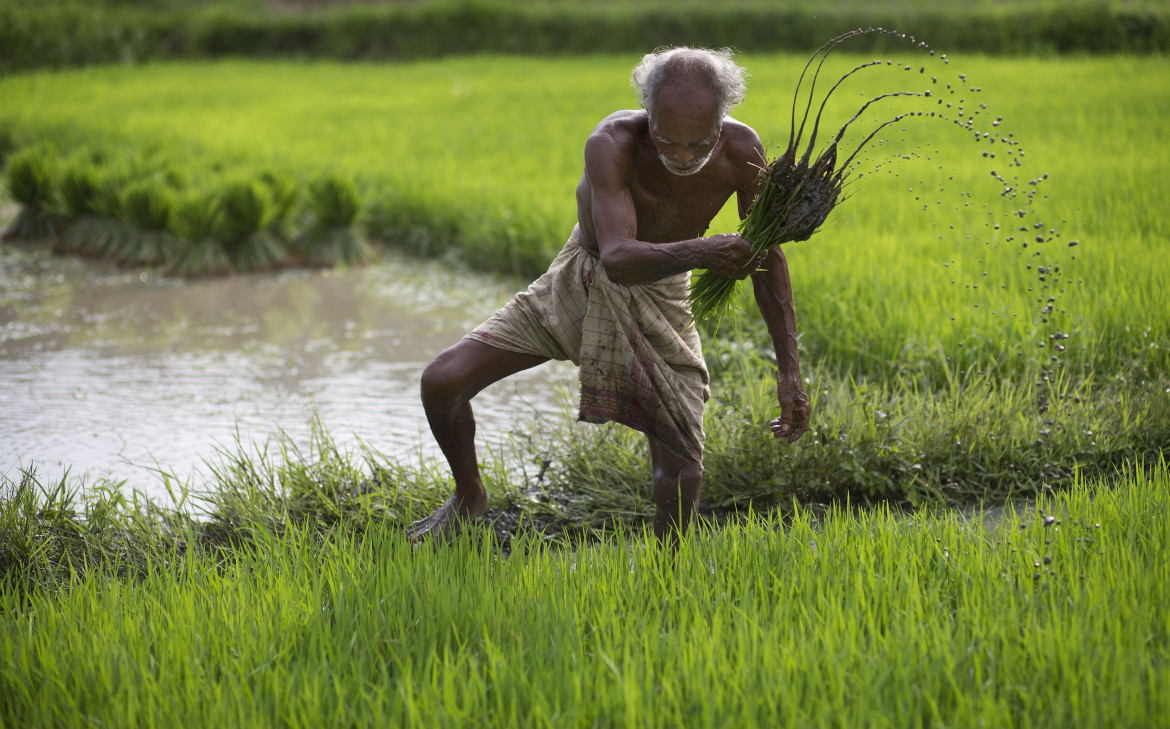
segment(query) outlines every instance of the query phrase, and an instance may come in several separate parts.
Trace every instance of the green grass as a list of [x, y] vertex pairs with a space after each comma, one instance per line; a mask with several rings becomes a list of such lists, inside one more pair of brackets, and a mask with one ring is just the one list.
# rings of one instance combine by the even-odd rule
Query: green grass
[[[1158, 121], [1170, 114], [1170, 67], [1163, 58], [1035, 59], [939, 58], [910, 52], [898, 59], [930, 70], [877, 67], [858, 74], [834, 96], [825, 116], [831, 132], [875, 92], [933, 86], [937, 102], [964, 72], [982, 127], [1013, 135], [1025, 151], [1021, 168], [1007, 168], [1008, 156], [951, 124], [923, 117], [895, 127], [856, 167], [859, 177], [824, 229], [808, 242], [788, 245], [807, 386], [814, 401], [814, 431], [793, 449], [771, 444], [763, 424], [776, 415], [763, 328], [753, 304], [717, 337], [707, 336], [707, 356], [719, 381], [708, 421], [705, 498], [710, 505], [767, 507], [790, 499], [891, 498], [916, 502], [1025, 494], [1067, 483], [1074, 466], [1103, 474], [1127, 459], [1157, 457], [1169, 440], [1170, 265], [1164, 256], [1170, 191], [1160, 177], [1170, 158], [1168, 131]], [[334, 175], [358, 181], [366, 232], [378, 243], [445, 258], [451, 263], [531, 276], [543, 270], [573, 226], [582, 141], [600, 117], [633, 101], [625, 82], [634, 57], [539, 60], [493, 57], [391, 66], [224, 62], [29, 74], [0, 81], [0, 127], [23, 148], [56, 148], [50, 167], [68, 172], [80, 164], [97, 166], [99, 181], [151, 179], [181, 202], [172, 223], [200, 240], [190, 263], [267, 265], [282, 239], [295, 246], [294, 224], [313, 227], [305, 189]], [[594, 525], [606, 513], [645, 514], [645, 454], [642, 439], [610, 429], [552, 429], [555, 466], [565, 487], [611, 494], [591, 512], [561, 516]], [[748, 101], [738, 113], [773, 149], [786, 143], [792, 93], [804, 56], [745, 56], [752, 78]], [[226, 252], [206, 235], [213, 218], [196, 201], [242, 185], [269, 202], [257, 225], [283, 211], [278, 227], [248, 238], [266, 244], [269, 256], [247, 258], [248, 246]], [[1060, 237], [1026, 249], [1008, 238], [1018, 209]], [[1037, 194], [1032, 205], [1005, 197], [991, 170]], [[825, 78], [833, 79], [865, 58], [831, 58]], [[274, 178], [300, 191], [288, 205], [275, 205]], [[873, 109], [872, 125], [923, 100]], [[734, 230], [737, 222], [730, 206], [717, 217], [712, 232]], [[1058, 282], [1038, 268], [1061, 268]]]
[[[322, 428], [307, 453], [283, 440], [221, 453], [206, 484], [179, 484], [162, 474], [180, 507], [163, 508], [108, 482], [86, 496], [31, 472], [0, 486], [0, 726], [155, 725], [910, 726], [1153, 726], [1170, 711], [1169, 528], [1170, 480], [1162, 454], [1170, 438], [1166, 221], [1170, 66], [1161, 58], [951, 61], [1026, 148], [1023, 181], [1048, 173], [1028, 219], [1059, 229], [1059, 241], [1025, 249], [989, 227], [1015, 209], [967, 133], [937, 122], [907, 124], [858, 169], [865, 173], [828, 227], [807, 243], [788, 245], [814, 429], [795, 445], [774, 444], [765, 425], [775, 414], [774, 377], [754, 314], [705, 342], [718, 377], [706, 420], [705, 523], [673, 558], [639, 533], [652, 509], [645, 440], [623, 428], [538, 423], [483, 459], [495, 524], [446, 549], [409, 549], [401, 526], [434, 508], [450, 490], [445, 468], [393, 462], [372, 449], [341, 453]], [[285, 178], [300, 190], [333, 174], [356, 181], [374, 240], [519, 275], [541, 270], [570, 230], [582, 140], [599, 117], [632, 103], [625, 82], [633, 56], [544, 61], [490, 58], [395, 66], [233, 62], [101, 69], [0, 78], [0, 137], [23, 149], [56, 148], [45, 157], [54, 171], [96, 168], [98, 183], [148, 179], [174, 199], [173, 219], [221, 257], [208, 197], [224, 184], [259, 190], [252, 220], [272, 222]], [[803, 56], [746, 56], [752, 90], [741, 114], [774, 148], [786, 139], [790, 96]], [[840, 92], [829, 113], [838, 120], [892, 80], [877, 72]], [[265, 235], [276, 241], [313, 216], [302, 196]], [[994, 511], [988, 525], [934, 505], [982, 500]], [[1043, 290], [1037, 266], [1061, 266], [1060, 287]], [[1041, 322], [1039, 292], [1059, 299], [1050, 322]], [[118, 201], [101, 192], [92, 207], [109, 218]], [[712, 231], [734, 230], [734, 213], [725, 209]], [[874, 171], [883, 156], [912, 155]]]
[[1166, 519], [1170, 479], [1164, 465], [1126, 469], [1108, 484], [1079, 480], [1064, 494], [1041, 497], [1033, 507], [969, 517], [953, 512], [913, 515], [839, 507], [697, 531], [674, 556], [637, 533], [622, 532], [577, 550], [551, 549], [534, 534], [514, 540], [510, 558], [498, 555], [487, 532], [470, 533], [452, 547], [411, 549], [393, 520], [363, 520], [333, 531], [290, 519], [239, 530], [240, 544], [228, 554], [199, 544], [192, 525], [172, 527], [178, 538], [117, 580], [118, 556], [61, 572], [56, 584], [21, 585], [16, 568], [0, 580], [0, 719], [5, 725], [368, 726], [978, 726], [1155, 726], [1170, 709], [1170, 628], [1164, 608], [1170, 598], [1170, 532]]
[[[942, 351], [958, 365], [1020, 369], [1017, 364], [1042, 360], [1036, 344], [1057, 331], [1071, 334], [1065, 359], [1077, 367], [1113, 373], [1133, 368], [1146, 373], [1170, 370], [1166, 297], [1170, 275], [1161, 250], [1170, 226], [1159, 211], [1170, 207], [1170, 191], [1159, 177], [1170, 157], [1166, 128], [1155, 121], [1168, 115], [1170, 68], [1164, 59], [1056, 60], [963, 58], [945, 67], [933, 59], [941, 85], [962, 72], [984, 91], [969, 97], [988, 106], [982, 120], [998, 114], [1027, 152], [1019, 184], [1048, 173], [1029, 220], [1059, 230], [1055, 244], [1026, 250], [1004, 239], [1018, 200], [1005, 200], [990, 172], [1003, 166], [980, 157], [985, 148], [950, 124], [918, 119], [900, 129], [857, 170], [870, 173], [883, 156], [929, 152], [931, 159], [899, 160], [860, 180], [821, 233], [808, 242], [788, 246], [804, 345], [817, 360], [860, 375], [922, 370]], [[166, 65], [25, 76], [0, 80], [0, 125], [24, 143], [53, 141], [67, 160], [78, 147], [113, 161], [128, 154], [161, 178], [177, 167], [186, 187], [214, 186], [220, 178], [276, 168], [301, 182], [331, 169], [360, 179], [369, 202], [365, 221], [374, 240], [521, 275], [538, 274], [560, 246], [574, 220], [573, 191], [581, 171], [580, 145], [594, 123], [611, 110], [632, 105], [626, 81], [633, 57], [548, 60], [485, 58], [395, 66], [243, 63]], [[753, 75], [748, 101], [739, 114], [775, 148], [786, 140], [792, 90], [804, 57], [748, 56], [743, 59]], [[923, 76], [879, 69], [866, 71], [838, 93], [828, 112], [833, 128], [853, 112], [864, 93], [929, 86]], [[1061, 266], [1056, 315], [1047, 327], [1037, 320], [1037, 265]], [[734, 212], [728, 208], [711, 230], [734, 230]], [[838, 58], [829, 77], [862, 59]]]

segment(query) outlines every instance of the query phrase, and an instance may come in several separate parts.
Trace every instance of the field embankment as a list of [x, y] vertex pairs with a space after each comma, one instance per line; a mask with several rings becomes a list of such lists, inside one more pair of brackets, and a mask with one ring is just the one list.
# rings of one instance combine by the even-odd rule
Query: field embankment
[[[0, 7], [0, 73], [49, 67], [220, 57], [400, 60], [487, 53], [554, 55], [644, 52], [657, 46], [682, 43], [712, 47], [731, 46], [750, 52], [811, 51], [824, 39], [856, 27], [882, 26], [913, 33], [953, 52], [1002, 54], [1105, 53], [1159, 53], [1170, 49], [1170, 17], [1164, 4], [1156, 2], [1068, 2], [1057, 0], [904, 3], [895, 0], [779, 3], [751, 0], [734, 2], [605, 0], [546, 2], [511, 0], [419, 0], [415, 2], [243, 2], [176, 0], [78, 2], [73, 0], [9, 0]], [[886, 39], [873, 36], [857, 49], [880, 52], [893, 46]]]

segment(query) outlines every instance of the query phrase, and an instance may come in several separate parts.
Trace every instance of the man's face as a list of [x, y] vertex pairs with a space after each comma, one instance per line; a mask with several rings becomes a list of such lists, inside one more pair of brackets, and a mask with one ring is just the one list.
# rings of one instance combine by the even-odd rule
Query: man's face
[[707, 88], [697, 84], [683, 84], [665, 86], [660, 92], [655, 107], [655, 114], [649, 119], [649, 131], [651, 140], [664, 167], [673, 174], [681, 176], [693, 175], [700, 171], [712, 158], [720, 136], [721, 124], [713, 93]]

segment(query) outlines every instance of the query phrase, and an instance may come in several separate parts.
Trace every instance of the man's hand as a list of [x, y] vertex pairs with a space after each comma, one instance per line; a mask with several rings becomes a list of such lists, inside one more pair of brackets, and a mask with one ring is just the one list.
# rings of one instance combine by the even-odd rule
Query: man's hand
[[751, 243], [738, 234], [718, 234], [703, 238], [704, 248], [704, 268], [716, 274], [728, 279], [742, 280], [755, 271], [758, 265], [758, 257], [754, 255]]
[[809, 423], [811, 408], [798, 376], [797, 377], [779, 376], [778, 381], [778, 400], [781, 410], [781, 416], [771, 422], [771, 430], [775, 438], [785, 438], [789, 443], [796, 442], [809, 428]]

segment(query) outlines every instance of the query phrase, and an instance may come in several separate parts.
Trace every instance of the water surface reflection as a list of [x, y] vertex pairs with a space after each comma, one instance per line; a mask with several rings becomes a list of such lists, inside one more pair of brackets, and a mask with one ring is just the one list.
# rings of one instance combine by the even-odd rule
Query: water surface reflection
[[[392, 458], [438, 458], [418, 398], [418, 376], [427, 361], [502, 303], [515, 285], [453, 272], [441, 265], [393, 257], [376, 266], [350, 271], [299, 271], [186, 282], [5, 246], [0, 248], [0, 473], [16, 478], [20, 468], [34, 465], [46, 480], [58, 479], [65, 469], [86, 482], [108, 475], [161, 497], [162, 485], [154, 469], [160, 467], [197, 484], [220, 446], [234, 450], [237, 431], [243, 443], [263, 442], [281, 429], [306, 450], [314, 410], [339, 444], [355, 448], [359, 439]], [[553, 362], [488, 389], [476, 400], [481, 442], [502, 442], [510, 428], [561, 408], [559, 394], [574, 387], [571, 367]]]

